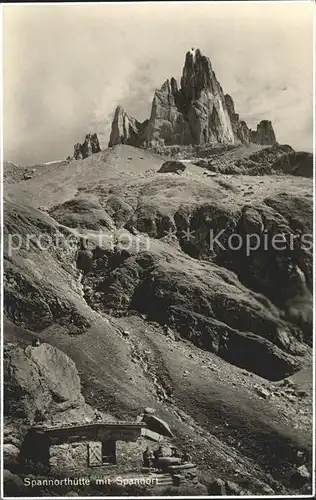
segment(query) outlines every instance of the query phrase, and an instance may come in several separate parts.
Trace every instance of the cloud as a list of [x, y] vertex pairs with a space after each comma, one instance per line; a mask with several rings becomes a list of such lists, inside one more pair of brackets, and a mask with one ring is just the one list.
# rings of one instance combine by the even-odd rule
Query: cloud
[[150, 3], [102, 4], [4, 6], [4, 156], [20, 163], [32, 163], [64, 157], [71, 153], [73, 144], [83, 139], [87, 132], [97, 130], [106, 147], [112, 118], [116, 104], [122, 104], [128, 113], [143, 121], [149, 114], [154, 89], [160, 87], [166, 79], [175, 76], [179, 81], [186, 51], [194, 46], [210, 57], [218, 79], [226, 92], [232, 95], [237, 112], [253, 126], [261, 119], [273, 119], [278, 139], [300, 149], [312, 149], [312, 36], [313, 7], [309, 4], [262, 3], [259, 10], [257, 3], [170, 3], [158, 4]]

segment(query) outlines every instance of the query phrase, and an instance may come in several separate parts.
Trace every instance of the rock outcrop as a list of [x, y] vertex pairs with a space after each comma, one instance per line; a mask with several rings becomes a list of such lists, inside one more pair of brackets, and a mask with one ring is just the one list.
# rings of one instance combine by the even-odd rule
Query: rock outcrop
[[4, 350], [5, 404], [4, 414], [6, 430], [4, 436], [6, 464], [9, 468], [17, 457], [17, 453], [29, 428], [35, 424], [80, 421], [93, 421], [94, 415], [92, 408], [87, 405], [81, 393], [81, 387], [79, 375], [75, 364], [68, 356], [58, 349], [45, 343], [35, 347], [29, 346], [23, 348], [15, 344], [6, 344]]
[[267, 120], [260, 121], [255, 132], [251, 130], [235, 111], [234, 103], [232, 98], [229, 94], [224, 95], [223, 89], [217, 79], [210, 60], [201, 53], [199, 49], [191, 49], [186, 55], [181, 81], [180, 88], [173, 77], [165, 82], [160, 89], [155, 91], [150, 118], [141, 124], [135, 119], [128, 116], [120, 106], [116, 110], [113, 122], [109, 146], [122, 143], [138, 146], [149, 147], [166, 146], [176, 144], [182, 145], [223, 144], [236, 144], [253, 142], [264, 145], [270, 145], [276, 143], [276, 138], [271, 122]]
[[291, 482], [294, 487], [298, 488], [306, 483], [310, 480], [311, 475], [306, 466], [304, 465], [300, 465], [294, 473], [291, 478]]
[[179, 144], [189, 144], [193, 143], [192, 135], [189, 123], [178, 108], [176, 100], [178, 95], [178, 91], [176, 81], [172, 78], [170, 83], [168, 79], [162, 86], [161, 89], [155, 91], [152, 106], [151, 113], [148, 124], [143, 137], [143, 145], [148, 146], [153, 146]]
[[85, 140], [82, 144], [78, 143], [74, 145], [74, 152], [73, 156], [75, 160], [83, 159], [88, 157], [95, 153], [97, 153], [101, 151], [101, 150], [98, 138], [96, 133], [90, 133], [85, 136]]
[[263, 145], [272, 145], [276, 143], [276, 139], [273, 127], [271, 121], [267, 120], [262, 120], [257, 126], [257, 127], [256, 131], [251, 131], [251, 142]]
[[101, 228], [114, 229], [114, 224], [107, 212], [102, 207], [97, 201], [88, 197], [78, 196], [77, 197], [53, 208], [50, 212], [51, 216], [60, 223], [66, 226], [74, 228], [79, 227], [95, 230]]
[[108, 146], [111, 147], [120, 144], [136, 145], [139, 141], [138, 137], [144, 125], [139, 122], [134, 118], [127, 115], [122, 106], [118, 106], [115, 111], [114, 118], [112, 124], [111, 134]]
[[246, 490], [236, 483], [229, 481], [225, 481], [217, 477], [213, 482], [208, 485], [208, 494], [212, 496], [215, 495], [224, 496], [229, 495], [236, 496], [247, 495], [251, 495], [250, 491]]
[[[313, 154], [306, 152], [296, 152], [288, 145], [281, 145], [276, 143], [271, 146], [261, 148], [257, 151], [248, 155], [241, 155], [240, 157], [232, 151], [232, 155], [227, 155], [223, 159], [223, 152], [210, 151], [208, 156], [196, 159], [194, 158], [195, 152], [187, 153], [187, 159], [191, 160], [193, 163], [210, 171], [225, 174], [235, 174], [256, 176], [269, 175], [281, 175], [285, 174], [290, 175], [309, 178], [313, 178]], [[209, 148], [205, 148], [206, 154]], [[201, 152], [198, 153], [201, 157]]]
[[[96, 271], [99, 266], [96, 258], [83, 278], [84, 285], [90, 289], [107, 290], [100, 295], [92, 293], [87, 300], [92, 304], [94, 300], [100, 301], [97, 305], [105, 311], [131, 307], [152, 320], [162, 325], [170, 324], [172, 329], [182, 337], [203, 349], [215, 353], [230, 363], [244, 368], [270, 380], [278, 380], [287, 375], [291, 374], [299, 369], [299, 362], [290, 353], [295, 351], [297, 344], [295, 327], [281, 320], [277, 311], [268, 300], [263, 305], [255, 293], [247, 293], [230, 271], [218, 271], [210, 266], [207, 283], [202, 281], [197, 264], [186, 260], [181, 269], [149, 252], [142, 252], [136, 255], [126, 255], [117, 262], [118, 266], [111, 271], [113, 259], [108, 261], [109, 272], [105, 281], [99, 278]], [[195, 222], [203, 220], [201, 212]], [[226, 279], [229, 285], [225, 284]]]
[[186, 168], [186, 167], [181, 161], [177, 161], [175, 160], [173, 161], [167, 161], [163, 163], [158, 171], [160, 173], [176, 173], [183, 172]]
[[289, 151], [284, 154], [278, 158], [272, 166], [275, 172], [282, 172], [287, 174], [291, 174], [297, 176], [313, 178], [313, 154], [306, 152], [301, 152]]
[[17, 474], [13, 474], [10, 470], [4, 469], [3, 472], [3, 484], [5, 495], [9, 497], [27, 497], [29, 493], [26, 486], [25, 486], [23, 481]]

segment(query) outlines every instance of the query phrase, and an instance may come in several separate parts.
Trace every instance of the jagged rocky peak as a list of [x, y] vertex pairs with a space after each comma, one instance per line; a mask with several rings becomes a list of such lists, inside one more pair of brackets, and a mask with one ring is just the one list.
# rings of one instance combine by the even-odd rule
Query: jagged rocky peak
[[199, 49], [192, 48], [186, 55], [185, 59], [185, 63], [181, 80], [181, 88], [187, 99], [190, 101], [198, 100], [200, 97], [202, 89], [203, 90], [211, 89], [212, 84], [212, 80], [215, 76], [212, 70], [210, 59], [202, 55]]
[[228, 111], [230, 115], [231, 116], [235, 114], [235, 109], [234, 102], [232, 98], [229, 94], [225, 94], [225, 101]]
[[274, 130], [271, 121], [267, 120], [262, 120], [257, 126], [257, 127], [256, 131], [252, 132], [254, 133], [254, 138], [253, 142], [264, 145], [270, 145], [276, 143], [276, 138]]
[[[178, 91], [178, 87], [176, 79], [173, 77], [172, 76], [170, 80], [168, 79], [164, 82], [160, 89], [160, 91], [170, 93], [168, 94], [176, 95]], [[158, 92], [157, 90], [156, 92]]]
[[138, 141], [138, 136], [140, 132], [142, 124], [134, 118], [129, 116], [125, 111], [123, 107], [119, 105], [116, 109], [114, 115], [109, 143], [109, 147], [116, 146], [114, 145], [121, 144], [135, 145]]
[[176, 94], [178, 91], [178, 85], [176, 80], [173, 76], [170, 81], [171, 88], [171, 92], [174, 94]]
[[116, 109], [113, 122], [109, 146], [121, 143], [147, 147], [170, 145], [236, 144], [253, 142], [266, 145], [273, 145], [276, 141], [274, 130], [270, 121], [264, 120], [257, 125], [257, 130], [253, 131], [248, 127], [245, 121], [240, 120], [239, 115], [235, 110], [234, 102], [230, 94], [224, 94], [223, 90], [215, 75], [210, 59], [202, 54], [199, 49], [191, 48], [186, 55], [179, 89], [175, 78], [167, 79], [160, 89], [155, 91], [152, 105], [150, 118], [141, 124], [134, 118], [129, 117], [120, 106]]
[[85, 136], [85, 140], [82, 144], [78, 143], [74, 145], [74, 154], [73, 156], [75, 160], [82, 159], [86, 158], [92, 154], [100, 152], [101, 150], [97, 134], [95, 133], [90, 133]]

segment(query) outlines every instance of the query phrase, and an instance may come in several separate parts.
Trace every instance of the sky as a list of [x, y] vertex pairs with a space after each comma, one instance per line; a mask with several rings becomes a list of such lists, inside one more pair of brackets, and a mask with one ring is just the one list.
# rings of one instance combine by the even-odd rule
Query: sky
[[107, 147], [112, 119], [116, 105], [122, 104], [127, 113], [141, 121], [149, 117], [154, 90], [172, 76], [180, 80], [186, 52], [192, 47], [199, 48], [204, 55], [210, 57], [214, 71], [224, 91], [233, 97], [236, 111], [253, 129], [261, 119], [270, 119], [273, 123], [278, 142], [290, 144], [294, 149], [313, 151], [313, 1], [295, 3], [279, 2], [201, 2], [117, 3], [97, 4], [3, 5], [3, 95], [4, 159], [21, 164], [31, 164], [62, 159], [73, 153], [73, 144], [83, 141], [85, 133], [97, 131], [103, 147]]

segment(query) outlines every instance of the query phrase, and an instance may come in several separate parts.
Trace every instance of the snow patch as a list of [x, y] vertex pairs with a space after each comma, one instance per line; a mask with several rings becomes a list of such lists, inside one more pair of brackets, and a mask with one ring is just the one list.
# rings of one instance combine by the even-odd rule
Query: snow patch
[[56, 160], [52, 161], [43, 163], [43, 165], [48, 165], [56, 163], [59, 163], [65, 160]]
[[196, 58], [196, 49], [192, 48], [191, 48], [190, 52], [193, 58], [193, 62], [195, 62]]

